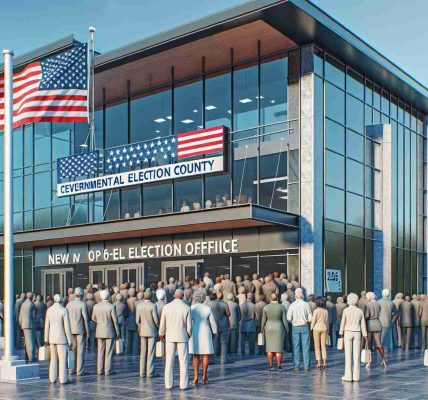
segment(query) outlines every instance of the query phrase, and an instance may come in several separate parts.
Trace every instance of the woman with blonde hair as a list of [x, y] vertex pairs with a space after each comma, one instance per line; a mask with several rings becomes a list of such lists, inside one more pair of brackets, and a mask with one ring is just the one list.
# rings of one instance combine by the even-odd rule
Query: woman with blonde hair
[[351, 292], [347, 297], [348, 308], [344, 309], [343, 311], [339, 335], [344, 338], [345, 362], [345, 373], [341, 381], [350, 382], [354, 381], [358, 382], [360, 378], [361, 336], [365, 338], [367, 337], [367, 333], [366, 324], [363, 311], [356, 306], [358, 301], [358, 296]]
[[[386, 366], [384, 358], [384, 349], [381, 342], [381, 338], [382, 326], [379, 318], [381, 310], [380, 304], [376, 301], [374, 292], [367, 292], [366, 295], [367, 302], [364, 309], [364, 312], [366, 320], [368, 334], [367, 339], [368, 348], [372, 350], [372, 338], [375, 343], [377, 349], [382, 358], [381, 363], [382, 366]], [[366, 364], [366, 368], [369, 368], [371, 363], [370, 362]]]

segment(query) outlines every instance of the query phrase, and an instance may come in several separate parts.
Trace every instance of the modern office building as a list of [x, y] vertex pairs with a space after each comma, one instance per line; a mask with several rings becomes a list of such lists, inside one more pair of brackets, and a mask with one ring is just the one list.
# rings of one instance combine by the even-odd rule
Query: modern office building
[[[319, 294], [390, 288], [395, 292], [415, 293], [427, 291], [426, 226], [426, 116], [428, 112], [428, 89], [320, 9], [305, 0], [271, 1], [255, 0], [95, 57], [95, 136], [88, 141], [88, 124], [39, 123], [18, 128], [14, 133], [15, 291], [32, 290], [45, 294], [64, 293], [68, 287], [104, 281], [109, 286], [130, 280], [145, 286], [168, 277], [202, 276], [207, 270], [211, 275], [283, 272], [297, 275], [307, 291]], [[58, 158], [95, 154], [102, 167], [87, 176], [58, 180]], [[76, 44], [72, 36], [15, 59], [16, 72], [32, 61], [64, 50]], [[210, 155], [197, 153], [203, 144], [183, 147], [182, 138], [194, 137], [192, 132], [221, 139], [220, 147]], [[0, 193], [3, 185], [3, 158], [0, 162]]]

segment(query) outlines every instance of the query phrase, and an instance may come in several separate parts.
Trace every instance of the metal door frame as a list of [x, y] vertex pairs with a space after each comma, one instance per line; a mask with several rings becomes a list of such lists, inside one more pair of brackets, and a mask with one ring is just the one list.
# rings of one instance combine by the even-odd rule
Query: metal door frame
[[169, 267], [180, 268], [179, 276], [179, 280], [184, 282], [185, 278], [185, 272], [184, 270], [185, 266], [193, 266], [196, 278], [200, 279], [200, 271], [198, 271], [198, 268], [201, 263], [203, 263], [203, 259], [199, 259], [195, 260], [185, 260], [163, 261], [161, 263], [161, 279], [163, 282], [167, 282], [168, 277], [165, 270]]
[[[59, 274], [60, 280], [60, 285], [62, 292], [63, 293], [59, 293], [62, 297], [66, 296], [67, 292], [66, 281], [66, 274], [67, 272], [71, 272], [73, 274], [73, 268], [62, 268], [58, 269], [42, 269], [41, 274], [42, 278], [41, 287], [41, 291], [45, 299], [47, 294], [46, 291], [46, 275], [50, 275]], [[54, 295], [57, 293], [54, 293], [50, 295]], [[72, 274], [72, 280], [74, 277]]]

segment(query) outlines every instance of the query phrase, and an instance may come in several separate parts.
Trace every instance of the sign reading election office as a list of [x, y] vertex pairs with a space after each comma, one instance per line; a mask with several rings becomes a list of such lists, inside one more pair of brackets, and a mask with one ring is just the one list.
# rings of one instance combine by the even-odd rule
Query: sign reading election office
[[[58, 159], [58, 176], [57, 193], [58, 197], [82, 194], [110, 189], [174, 179], [183, 178], [199, 175], [221, 172], [225, 170], [225, 138], [226, 128], [222, 126], [205, 129], [123, 146], [107, 149], [103, 151], [95, 151]], [[91, 178], [82, 179], [82, 176], [95, 175]]]

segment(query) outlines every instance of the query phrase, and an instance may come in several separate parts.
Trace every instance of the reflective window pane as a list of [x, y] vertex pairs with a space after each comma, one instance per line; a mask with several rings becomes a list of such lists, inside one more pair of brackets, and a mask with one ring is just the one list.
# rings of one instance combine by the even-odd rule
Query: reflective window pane
[[37, 166], [37, 164], [47, 163], [51, 162], [51, 123], [35, 123], [34, 142], [34, 162]]
[[345, 192], [339, 189], [334, 188], [327, 186], [325, 188], [325, 218], [332, 219], [338, 221], [345, 221]]
[[205, 81], [205, 127], [211, 127], [221, 125], [231, 128], [231, 73], [221, 73], [223, 74], [207, 77]]
[[346, 82], [346, 86], [347, 92], [348, 92], [361, 99], [362, 101], [364, 98], [364, 78], [360, 75], [353, 71], [349, 69], [347, 71]]
[[350, 159], [347, 159], [346, 166], [346, 174], [347, 190], [363, 195], [364, 195], [364, 165], [358, 162], [354, 161]]
[[347, 201], [346, 207], [347, 213], [346, 218], [346, 222], [351, 224], [360, 226], [364, 226], [364, 198], [360, 196], [351, 193], [347, 193], [346, 197]]
[[345, 128], [342, 126], [328, 119], [325, 119], [325, 146], [330, 149], [343, 154], [345, 153]]
[[363, 134], [364, 130], [364, 103], [356, 99], [352, 96], [348, 95], [347, 97], [346, 112], [346, 121], [347, 127], [352, 129]]
[[258, 155], [257, 141], [253, 139], [233, 143], [233, 204], [241, 204], [255, 202], [257, 201], [257, 153]]
[[347, 130], [346, 135], [347, 138], [346, 143], [346, 148], [347, 156], [359, 161], [364, 162], [364, 136], [354, 133], [353, 131]]
[[326, 149], [325, 155], [326, 159], [325, 161], [326, 165], [325, 166], [326, 182], [327, 184], [343, 188], [345, 187], [345, 158], [342, 156], [327, 150]]
[[325, 62], [325, 78], [339, 87], [344, 88], [345, 84], [345, 70], [344, 66], [339, 62], [333, 58], [327, 55]]
[[128, 102], [124, 102], [113, 106], [110, 106], [105, 109], [105, 119], [106, 127], [105, 125], [106, 148], [120, 145], [128, 143]]
[[232, 205], [230, 190], [230, 175], [218, 175], [216, 176], [207, 176], [205, 180], [205, 201], [204, 208], [212, 208], [228, 206]]
[[122, 190], [121, 194], [122, 208], [121, 212], [122, 214], [121, 218], [127, 219], [131, 218], [135, 218], [141, 216], [140, 202], [141, 186], [137, 186], [135, 187], [127, 188]]
[[341, 90], [330, 84], [326, 81], [325, 88], [325, 99], [326, 105], [325, 103], [326, 116], [342, 124], [346, 123], [345, 122], [345, 93]]
[[143, 187], [143, 205], [144, 215], [152, 215], [170, 213], [172, 212], [172, 186], [169, 182], [164, 184], [154, 185], [148, 185]]
[[258, 123], [258, 67], [256, 64], [255, 66], [245, 68], [234, 71], [234, 79], [233, 83], [234, 95], [234, 107], [233, 130], [241, 130], [256, 127]]
[[174, 95], [174, 134], [197, 130], [203, 128], [202, 121], [203, 93], [202, 95], [202, 81], [199, 81], [181, 86], [175, 88]]
[[181, 212], [196, 211], [202, 209], [202, 179], [194, 179], [179, 181], [174, 182], [174, 193], [175, 203], [174, 212]]

